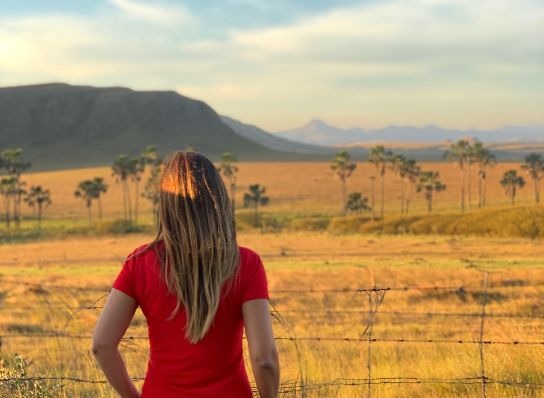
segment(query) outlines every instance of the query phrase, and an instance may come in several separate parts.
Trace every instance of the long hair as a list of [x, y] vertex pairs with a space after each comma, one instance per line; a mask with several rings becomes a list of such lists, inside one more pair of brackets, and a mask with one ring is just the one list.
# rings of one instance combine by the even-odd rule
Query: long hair
[[161, 272], [169, 291], [177, 297], [177, 304], [171, 316], [174, 317], [183, 306], [187, 316], [185, 336], [192, 344], [200, 341], [210, 329], [219, 305], [222, 289], [225, 283], [233, 280], [238, 268], [239, 258], [239, 249], [237, 245], [233, 210], [224, 184], [218, 172], [212, 163], [202, 155], [192, 152], [177, 152], [163, 163], [160, 184], [159, 217], [159, 228], [155, 244], [163, 240], [165, 254], [161, 256]]

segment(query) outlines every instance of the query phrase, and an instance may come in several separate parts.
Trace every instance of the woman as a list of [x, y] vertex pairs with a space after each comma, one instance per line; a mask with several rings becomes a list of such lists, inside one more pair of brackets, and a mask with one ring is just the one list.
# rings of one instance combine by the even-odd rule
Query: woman
[[[270, 319], [266, 276], [259, 256], [250, 250], [237, 246], [233, 210], [221, 177], [211, 162], [199, 154], [178, 152], [164, 164], [161, 176], [158, 235], [153, 242], [137, 249], [128, 257], [114, 284], [94, 332], [92, 349], [109, 382], [122, 397], [193, 397], [234, 398], [251, 397], [252, 393], [243, 362], [242, 335], [245, 327], [253, 373], [260, 396], [264, 398], [277, 396], [279, 380], [279, 365]], [[117, 347], [139, 305], [147, 319], [150, 347], [150, 356], [141, 396], [129, 376]]]

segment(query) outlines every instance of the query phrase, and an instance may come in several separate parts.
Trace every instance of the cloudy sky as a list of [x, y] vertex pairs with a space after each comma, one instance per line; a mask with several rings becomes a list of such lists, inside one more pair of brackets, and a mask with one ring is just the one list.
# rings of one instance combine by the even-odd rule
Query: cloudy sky
[[341, 127], [380, 127], [392, 124], [419, 126], [429, 124], [455, 128], [493, 128], [506, 125], [544, 125], [544, 2], [539, 0], [165, 0], [0, 0], [0, 87], [53, 81], [102, 86], [120, 85], [138, 89], [173, 89], [185, 95], [204, 100], [219, 112], [273, 131], [296, 127], [316, 116]]

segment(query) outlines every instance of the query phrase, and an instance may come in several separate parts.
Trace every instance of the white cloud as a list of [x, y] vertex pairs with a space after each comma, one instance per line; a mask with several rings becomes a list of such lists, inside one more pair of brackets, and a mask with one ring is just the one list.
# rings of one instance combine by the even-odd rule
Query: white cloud
[[131, 17], [155, 23], [181, 23], [186, 22], [192, 19], [190, 14], [186, 9], [179, 5], [175, 6], [160, 4], [151, 4], [147, 2], [131, 0], [109, 0], [111, 4], [116, 7], [127, 15]]
[[[219, 111], [274, 130], [290, 127], [316, 115], [342, 125], [365, 124], [374, 128], [388, 123], [409, 124], [433, 123], [451, 127], [492, 127], [503, 124], [543, 123], [541, 112], [544, 97], [544, 9], [536, 0], [395, 0], [374, 2], [299, 19], [287, 25], [258, 29], [229, 31], [222, 39], [211, 39], [202, 32], [195, 32], [197, 21], [177, 26], [170, 23], [194, 18], [179, 7], [125, 0], [110, 0], [123, 14], [107, 12], [90, 17], [48, 15], [13, 19], [0, 18], [0, 85], [56, 80], [95, 85], [124, 85], [139, 89], [169, 89], [178, 87], [181, 92], [207, 101]], [[142, 18], [153, 23], [141, 24]]]
[[544, 51], [544, 7], [535, 6], [533, 0], [506, 1], [486, 0], [393, 0], [333, 11], [329, 13], [302, 19], [291, 25], [248, 31], [235, 31], [231, 33], [231, 42], [250, 57], [261, 60], [282, 57], [316, 61], [335, 59], [340, 61], [349, 59], [361, 62], [380, 62], [387, 59], [393, 62], [418, 62], [422, 60], [430, 61], [461, 56], [468, 62], [477, 61], [479, 57], [501, 58], [502, 54], [514, 51]]

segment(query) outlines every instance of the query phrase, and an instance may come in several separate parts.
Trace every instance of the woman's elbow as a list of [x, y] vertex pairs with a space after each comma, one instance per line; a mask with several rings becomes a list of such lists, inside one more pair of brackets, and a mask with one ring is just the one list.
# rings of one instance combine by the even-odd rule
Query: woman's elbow
[[267, 371], [272, 371], [276, 370], [279, 366], [278, 353], [276, 349], [274, 349], [263, 355], [259, 355], [255, 357], [252, 361], [253, 362], [253, 366]]
[[109, 344], [111, 343], [102, 342], [95, 340], [94, 340], [91, 348], [91, 352], [92, 352], [94, 356], [97, 356], [104, 352], [109, 352], [117, 350], [117, 345]]

